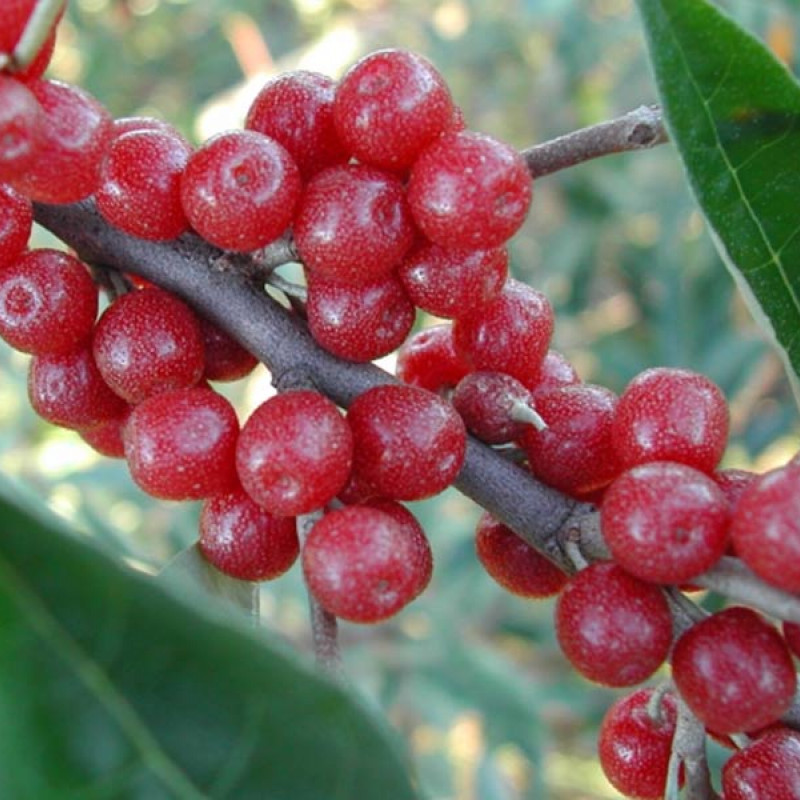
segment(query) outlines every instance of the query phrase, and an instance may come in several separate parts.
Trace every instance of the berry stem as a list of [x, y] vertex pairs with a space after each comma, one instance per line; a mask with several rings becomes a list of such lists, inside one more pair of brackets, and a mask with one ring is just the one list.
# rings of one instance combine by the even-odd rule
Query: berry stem
[[545, 430], [548, 426], [544, 419], [530, 405], [520, 400], [516, 400], [512, 406], [509, 415], [512, 420], [518, 422], [532, 425], [539, 431]]
[[607, 121], [569, 133], [555, 139], [524, 149], [522, 153], [532, 177], [537, 178], [598, 157], [633, 150], [649, 149], [668, 140], [659, 106], [643, 105], [615, 119]]
[[677, 694], [678, 708], [677, 722], [668, 774], [668, 780], [665, 798], [677, 800], [679, 796], [678, 779], [681, 764], [683, 765], [685, 777], [685, 800], [720, 800], [712, 786], [705, 748], [706, 732], [702, 724], [689, 709], [681, 697]]
[[23, 69], [33, 62], [50, 33], [55, 22], [67, 0], [39, 0], [35, 5], [21, 36], [12, 54], [0, 54], [0, 70], [10, 67], [12, 71]]
[[[344, 680], [344, 674], [340, 648], [338, 640], [338, 624], [335, 616], [324, 610], [309, 589], [308, 594], [313, 647], [317, 663], [330, 675], [340, 681]], [[298, 534], [302, 548], [312, 528], [322, 517], [322, 512], [319, 511], [300, 516], [297, 520]]]

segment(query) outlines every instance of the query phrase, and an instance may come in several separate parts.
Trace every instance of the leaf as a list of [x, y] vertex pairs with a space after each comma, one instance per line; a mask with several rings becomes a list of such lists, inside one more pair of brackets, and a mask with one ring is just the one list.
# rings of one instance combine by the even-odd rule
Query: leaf
[[244, 611], [254, 619], [259, 617], [259, 584], [254, 582], [239, 580], [224, 574], [211, 565], [203, 556], [196, 543], [177, 554], [159, 573], [159, 579], [177, 589], [188, 586], [222, 602], [223, 607], [240, 613]]
[[350, 800], [355, 797], [412, 800], [416, 795], [391, 735], [355, 698], [303, 665], [294, 655], [204, 603], [186, 602], [166, 591], [157, 581], [119, 565], [91, 544], [70, 536], [54, 519], [24, 511], [7, 501], [14, 489], [0, 481], [0, 797], [98, 800], [231, 798], [237, 800]]
[[756, 317], [778, 343], [791, 374], [800, 375], [800, 215], [797, 202], [800, 195], [800, 85], [768, 49], [706, 0], [638, 0], [668, 129], [682, 157], [693, 191], [713, 231], [715, 242]]

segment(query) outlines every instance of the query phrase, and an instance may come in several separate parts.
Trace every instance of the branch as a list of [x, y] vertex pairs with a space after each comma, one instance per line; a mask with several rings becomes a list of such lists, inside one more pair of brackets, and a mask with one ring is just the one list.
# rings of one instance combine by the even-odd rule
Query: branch
[[[268, 367], [276, 387], [284, 386], [299, 373], [310, 378], [315, 387], [345, 409], [360, 394], [372, 387], [397, 381], [394, 377], [371, 364], [356, 364], [338, 359], [316, 345], [302, 320], [280, 305], [238, 271], [219, 267], [226, 262], [223, 253], [192, 234], [171, 242], [149, 242], [132, 237], [106, 224], [90, 200], [68, 206], [35, 204], [35, 219], [78, 253], [84, 261], [103, 264], [146, 279], [183, 298], [187, 303], [226, 331]], [[557, 534], [577, 527], [580, 519], [594, 509], [591, 505], [579, 503], [536, 481], [530, 473], [477, 440], [469, 439], [464, 465], [454, 486], [518, 533], [522, 538], [569, 573], [575, 571], [560, 549]]]
[[668, 141], [660, 108], [656, 106], [641, 106], [618, 118], [572, 132], [547, 142], [524, 149], [522, 153], [532, 177], [537, 178], [592, 159], [611, 154], [635, 150], [648, 149]]

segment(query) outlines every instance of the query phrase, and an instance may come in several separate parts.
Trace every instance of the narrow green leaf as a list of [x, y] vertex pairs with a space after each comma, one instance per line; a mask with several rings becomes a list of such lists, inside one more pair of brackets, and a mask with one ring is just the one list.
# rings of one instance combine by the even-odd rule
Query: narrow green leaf
[[203, 603], [191, 604], [198, 595], [189, 593], [186, 603], [151, 578], [124, 568], [90, 544], [73, 537], [51, 518], [22, 511], [10, 502], [7, 484], [0, 482], [0, 797], [18, 800], [53, 798], [94, 800], [231, 798], [237, 800], [344, 800], [380, 797], [389, 800], [411, 800], [417, 796], [389, 731], [353, 697], [320, 676], [256, 631]]
[[800, 375], [800, 187], [800, 85], [768, 49], [706, 0], [638, 0], [669, 132], [682, 157], [692, 188], [713, 232], [717, 246], [757, 317], [780, 346], [791, 374]]
[[211, 565], [202, 555], [196, 543], [177, 554], [159, 573], [159, 579], [177, 590], [187, 586], [200, 591], [212, 598], [221, 602], [222, 606], [240, 614], [244, 612], [257, 621], [259, 614], [259, 584], [252, 582], [235, 579], [221, 572]]

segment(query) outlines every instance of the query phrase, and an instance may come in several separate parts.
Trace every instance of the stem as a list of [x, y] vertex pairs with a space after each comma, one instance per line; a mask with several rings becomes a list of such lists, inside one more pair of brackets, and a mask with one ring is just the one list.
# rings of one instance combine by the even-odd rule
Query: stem
[[522, 400], [516, 400], [512, 405], [509, 416], [513, 421], [532, 425], [538, 432], [547, 429], [547, 423], [534, 409]]
[[[170, 242], [151, 242], [137, 239], [113, 228], [101, 218], [91, 200], [71, 205], [35, 205], [36, 220], [75, 250], [84, 261], [106, 264], [125, 273], [137, 274], [179, 296], [227, 332], [268, 367], [277, 386], [299, 370], [310, 376], [315, 387], [345, 409], [358, 395], [375, 386], [396, 382], [395, 378], [372, 364], [356, 364], [340, 360], [316, 345], [303, 321], [276, 302], [236, 269], [218, 269], [223, 253], [192, 234]], [[454, 486], [518, 533], [526, 541], [571, 574], [574, 570], [556, 542], [556, 532], [573, 527], [594, 507], [573, 500], [535, 480], [531, 474], [482, 443], [469, 438], [464, 464]]]
[[526, 149], [522, 153], [532, 177], [537, 178], [595, 158], [611, 154], [635, 150], [648, 149], [667, 141], [668, 137], [664, 127], [660, 108], [656, 106], [641, 106], [618, 118], [575, 131], [552, 140]]
[[[343, 680], [344, 672], [338, 638], [338, 624], [335, 616], [323, 609], [309, 589], [308, 595], [313, 647], [317, 663], [329, 674], [339, 680]], [[298, 532], [302, 551], [309, 533], [318, 520], [322, 517], [322, 511], [299, 516], [297, 520]]]
[[703, 725], [693, 714], [680, 696], [676, 695], [678, 709], [677, 714], [677, 722], [669, 768], [666, 798], [678, 798], [678, 778], [681, 764], [683, 765], [685, 778], [685, 800], [720, 800], [712, 786], [705, 748], [706, 733]]
[[32, 12], [12, 54], [3, 54], [4, 62], [0, 60], [0, 70], [10, 66], [12, 71], [21, 70], [33, 62], [50, 33], [57, 18], [65, 4], [66, 0], [37, 0]]

